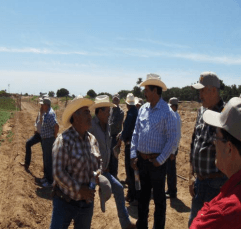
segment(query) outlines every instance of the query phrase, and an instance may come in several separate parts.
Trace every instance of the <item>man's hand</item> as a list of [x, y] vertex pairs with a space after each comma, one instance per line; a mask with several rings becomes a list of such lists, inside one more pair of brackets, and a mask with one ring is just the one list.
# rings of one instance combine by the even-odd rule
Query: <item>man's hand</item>
[[117, 147], [121, 147], [121, 139], [119, 139], [117, 143]]
[[138, 170], [137, 164], [138, 158], [132, 158], [131, 161], [131, 166], [134, 170]]
[[156, 159], [156, 158], [152, 159], [149, 159], [150, 163], [151, 161], [155, 167], [161, 166], [160, 165], [159, 163]]
[[189, 191], [191, 196], [194, 197], [195, 195], [194, 189], [194, 185], [195, 181], [194, 180], [190, 180], [189, 183]]
[[89, 189], [89, 187], [85, 185], [84, 185], [82, 186], [81, 187], [81, 188], [79, 192], [80, 192], [82, 199], [92, 201], [94, 201], [95, 191], [96, 190]]
[[175, 160], [176, 156], [173, 154], [170, 155], [170, 159], [171, 161]]

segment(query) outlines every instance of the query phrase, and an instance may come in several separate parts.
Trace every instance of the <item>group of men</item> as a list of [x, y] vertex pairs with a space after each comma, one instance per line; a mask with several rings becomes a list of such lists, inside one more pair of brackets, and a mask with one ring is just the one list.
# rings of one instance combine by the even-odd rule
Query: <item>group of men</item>
[[[105, 95], [97, 96], [94, 102], [86, 98], [78, 97], [67, 106], [62, 117], [62, 122], [67, 129], [55, 139], [52, 150], [53, 160], [53, 184], [55, 192], [53, 200], [53, 211], [50, 229], [67, 228], [73, 219], [76, 228], [90, 228], [93, 211], [94, 190], [89, 188], [94, 172], [100, 169], [102, 175], [96, 174], [95, 179], [98, 185], [104, 177], [114, 196], [121, 228], [129, 228], [148, 229], [149, 205], [152, 191], [155, 206], [154, 219], [154, 229], [165, 228], [166, 210], [166, 198], [177, 198], [176, 173], [176, 157], [181, 136], [181, 123], [178, 111], [178, 98], [171, 98], [168, 105], [162, 98], [162, 92], [167, 90], [166, 86], [157, 74], [148, 74], [146, 80], [139, 85], [145, 87], [145, 97], [147, 102], [143, 105], [138, 99], [139, 107], [133, 94], [128, 94], [125, 101], [128, 111], [122, 128], [124, 113], [119, 106], [120, 99], [118, 94], [113, 96], [113, 103], [109, 102], [109, 97]], [[198, 112], [197, 118], [192, 138], [190, 157], [189, 191], [192, 197], [191, 211], [188, 226], [190, 228], [240, 228], [241, 218], [241, 161], [241, 98], [233, 98], [225, 105], [220, 96], [220, 80], [214, 72], [203, 72], [200, 77], [199, 82], [192, 87], [199, 90], [202, 105]], [[123, 141], [125, 145], [125, 165], [128, 188], [128, 196], [124, 197], [123, 187], [117, 178], [118, 166], [118, 160], [112, 148], [120, 147]], [[125, 204], [125, 200], [138, 206], [138, 218], [136, 223], [131, 222]], [[141, 187], [139, 191], [135, 189], [135, 170], [139, 171]], [[42, 124], [41, 131], [42, 145], [45, 138], [43, 133], [44, 129]], [[165, 193], [165, 179], [167, 174], [168, 189]], [[95, 112], [93, 119], [90, 114], [92, 108]], [[54, 126], [55, 133], [58, 127]]]

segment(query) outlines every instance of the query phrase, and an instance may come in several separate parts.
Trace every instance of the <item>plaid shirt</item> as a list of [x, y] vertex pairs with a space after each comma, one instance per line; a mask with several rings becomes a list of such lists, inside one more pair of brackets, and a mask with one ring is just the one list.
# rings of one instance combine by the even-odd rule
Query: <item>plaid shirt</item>
[[54, 137], [54, 133], [55, 129], [54, 131], [55, 124], [57, 124], [58, 123], [56, 117], [54, 110], [51, 108], [50, 107], [49, 111], [48, 111], [44, 114], [41, 128], [41, 138], [49, 138]]
[[[216, 132], [216, 128], [205, 123], [203, 119], [203, 115], [204, 113], [207, 109], [202, 106], [199, 110], [198, 113], [193, 135], [192, 137], [191, 150], [190, 161], [193, 167], [194, 173], [204, 176], [213, 173], [218, 172], [218, 170], [215, 165], [215, 161], [216, 153], [215, 145], [213, 143], [213, 136]], [[220, 102], [211, 110], [218, 112], [221, 112], [224, 106], [224, 104], [222, 100], [218, 101]]]
[[53, 169], [54, 185], [57, 184], [62, 191], [72, 199], [77, 201], [82, 199], [80, 192], [81, 185], [89, 185], [90, 180], [93, 176], [93, 171], [97, 171], [99, 167], [99, 161], [100, 157], [99, 146], [97, 141], [95, 137], [91, 134], [87, 132], [83, 138], [80, 137], [78, 133], [74, 128], [75, 127], [71, 127], [58, 136], [54, 143], [52, 152], [53, 158]]
[[118, 106], [119, 107], [115, 107], [111, 109], [110, 114], [109, 121], [111, 136], [116, 135], [121, 132], [122, 129], [122, 125], [124, 117], [124, 111]]

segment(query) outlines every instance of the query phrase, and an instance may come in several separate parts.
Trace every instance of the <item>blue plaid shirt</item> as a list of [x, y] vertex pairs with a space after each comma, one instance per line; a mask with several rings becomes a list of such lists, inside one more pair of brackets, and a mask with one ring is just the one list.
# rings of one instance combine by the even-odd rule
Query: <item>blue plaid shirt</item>
[[176, 118], [175, 114], [165, 101], [162, 99], [160, 99], [154, 108], [151, 108], [150, 103], [147, 103], [142, 106], [139, 111], [134, 130], [131, 143], [131, 158], [137, 157], [137, 151], [146, 154], [159, 153], [160, 155], [156, 158], [157, 162], [161, 165], [168, 159], [173, 150], [177, 148], [177, 131]]
[[54, 130], [55, 124], [58, 124], [54, 110], [51, 108], [50, 107], [49, 111], [48, 111], [44, 114], [41, 128], [41, 138], [49, 138], [54, 137]]

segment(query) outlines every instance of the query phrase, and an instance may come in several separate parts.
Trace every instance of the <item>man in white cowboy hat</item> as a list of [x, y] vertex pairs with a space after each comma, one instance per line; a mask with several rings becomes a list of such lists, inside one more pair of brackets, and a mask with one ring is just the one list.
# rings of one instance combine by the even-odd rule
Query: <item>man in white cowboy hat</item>
[[[40, 122], [40, 116], [43, 115], [43, 104], [40, 104], [40, 109], [36, 118], [35, 124], [35, 128], [34, 135], [30, 138], [27, 140], [26, 144], [25, 148], [26, 146], [25, 162], [20, 162], [21, 165], [24, 166], [25, 170], [28, 170], [30, 165], [32, 152], [31, 149], [32, 146], [38, 143], [41, 143], [41, 137], [40, 132], [41, 134], [41, 128], [42, 122]], [[39, 98], [40, 103], [42, 101], [44, 100], [41, 98]]]
[[42, 186], [48, 188], [48, 187], [52, 187], [53, 180], [52, 169], [52, 147], [55, 140], [57, 136], [59, 130], [59, 126], [56, 117], [54, 110], [51, 107], [51, 102], [50, 98], [46, 97], [44, 97], [42, 101], [38, 102], [43, 105], [42, 106], [42, 113], [40, 114], [41, 130], [42, 147], [43, 153], [44, 174], [44, 178], [39, 181], [42, 183]]
[[53, 146], [53, 167], [54, 187], [53, 210], [50, 229], [68, 228], [72, 218], [74, 221], [75, 228], [84, 229], [89, 229], [90, 227], [93, 213], [93, 203], [95, 190], [89, 188], [90, 183], [94, 178], [94, 172], [98, 170], [100, 167], [101, 160], [98, 143], [95, 137], [87, 131], [91, 125], [91, 117], [89, 108], [94, 102], [91, 100], [78, 95], [65, 109], [62, 118], [63, 125], [69, 128], [59, 135]]
[[138, 196], [138, 214], [137, 229], [148, 229], [148, 220], [149, 204], [151, 196], [151, 189], [153, 189], [153, 196], [155, 205], [154, 222], [155, 229], [161, 229], [165, 227], [166, 202], [165, 189], [166, 161], [177, 146], [177, 137], [176, 116], [172, 110], [165, 101], [161, 98], [162, 92], [167, 90], [166, 85], [161, 80], [159, 76], [155, 74], [147, 74], [147, 80], [141, 83], [140, 86], [145, 86], [145, 95], [147, 102], [140, 108], [136, 122], [131, 144], [131, 160], [133, 169], [139, 169], [141, 186], [140, 196]]
[[176, 157], [178, 152], [178, 148], [181, 137], [181, 120], [180, 116], [177, 111], [178, 109], [178, 99], [175, 97], [169, 99], [169, 105], [175, 113], [176, 117], [177, 131], [177, 143], [178, 141], [177, 148], [171, 154], [167, 161], [167, 183], [168, 189], [166, 192], [166, 197], [169, 198], [176, 198], [177, 194], [177, 186], [176, 167]]
[[224, 103], [220, 96], [219, 92], [220, 88], [220, 81], [216, 73], [212, 72], [203, 72], [200, 76], [199, 82], [191, 86], [199, 91], [202, 105], [198, 112], [195, 126], [194, 131], [192, 136], [192, 140], [190, 152], [190, 163], [189, 186], [189, 190], [192, 197], [192, 202], [190, 215], [188, 225], [189, 226], [191, 225], [192, 221], [196, 216], [198, 211], [202, 208], [203, 204], [217, 196], [220, 191], [220, 187], [225, 183], [227, 179], [225, 175], [216, 167], [215, 162], [216, 149], [212, 139], [215, 132], [215, 128], [211, 126], [204, 122], [203, 117], [204, 112], [208, 109], [218, 112], [221, 112], [224, 106]]
[[219, 194], [209, 202], [206, 202], [192, 222], [190, 229], [203, 229], [210, 228], [214, 229], [225, 228], [239, 229], [241, 224], [241, 151], [241, 98], [234, 97], [227, 103], [221, 113], [210, 110], [205, 110], [203, 117], [205, 123], [216, 128], [215, 134], [213, 135], [213, 139], [216, 149], [216, 157], [215, 161], [217, 168], [225, 174], [229, 179], [222, 187]]
[[99, 144], [100, 152], [103, 162], [103, 175], [110, 181], [116, 204], [118, 213], [119, 220], [122, 228], [125, 229], [135, 228], [135, 224], [131, 223], [127, 209], [125, 206], [125, 203], [123, 187], [119, 181], [113, 176], [109, 172], [110, 152], [111, 154], [110, 148], [111, 144], [110, 127], [108, 123], [108, 119], [110, 114], [110, 107], [114, 107], [117, 106], [109, 102], [109, 97], [106, 95], [100, 95], [95, 98], [95, 104], [89, 109], [95, 109], [95, 116], [92, 120], [92, 125], [89, 130], [96, 138]]
[[110, 132], [112, 140], [111, 145], [111, 153], [109, 166], [110, 174], [117, 178], [118, 172], [118, 158], [115, 157], [113, 151], [113, 147], [115, 147], [117, 143], [117, 135], [121, 132], [122, 128], [123, 118], [124, 120], [124, 112], [120, 107], [119, 105], [120, 101], [120, 95], [117, 93], [113, 95], [112, 100], [113, 104], [117, 105], [115, 106], [117, 107], [112, 107], [110, 111], [109, 123], [110, 127]]
[[135, 126], [136, 119], [138, 114], [138, 111], [135, 105], [135, 98], [133, 94], [132, 93], [128, 93], [125, 102], [126, 102], [128, 111], [127, 110], [126, 118], [123, 125], [123, 131], [121, 132], [119, 140], [117, 146], [121, 147], [121, 141], [124, 141], [125, 145], [125, 163], [126, 175], [128, 187], [127, 195], [125, 199], [133, 205], [137, 205], [137, 197], [135, 187], [135, 182], [134, 171], [131, 166], [130, 161], [130, 148], [132, 136]]
[[140, 108], [144, 103], [143, 99], [141, 98], [135, 97], [135, 104], [137, 109], [139, 110]]

